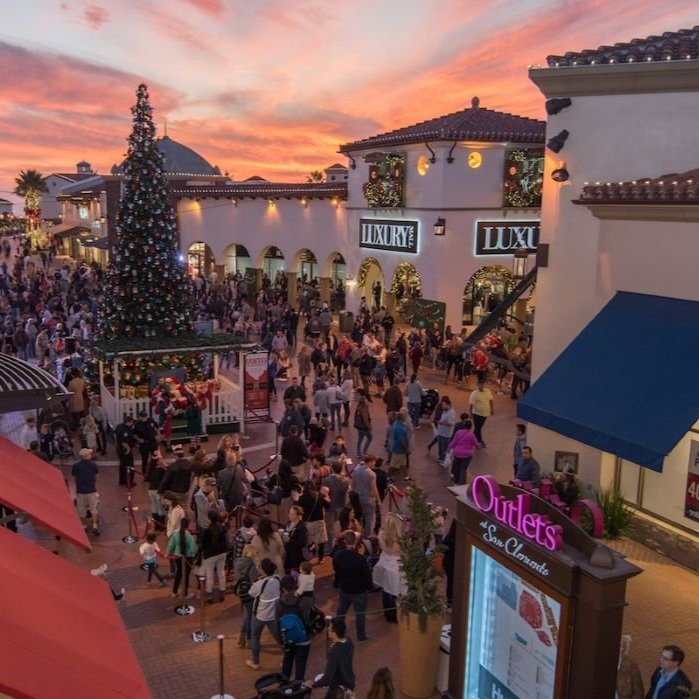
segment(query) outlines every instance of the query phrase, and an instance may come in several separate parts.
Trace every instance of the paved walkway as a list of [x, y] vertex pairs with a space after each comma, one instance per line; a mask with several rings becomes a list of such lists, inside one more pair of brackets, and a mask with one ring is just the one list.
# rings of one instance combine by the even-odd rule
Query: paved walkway
[[[93, 552], [85, 555], [64, 544], [62, 553], [87, 569], [106, 562], [109, 567], [108, 579], [114, 587], [126, 586], [127, 594], [119, 608], [155, 699], [207, 699], [218, 692], [217, 644], [213, 642], [194, 644], [190, 635], [202, 625], [199, 617], [176, 617], [168, 589], [146, 588], [136, 544], [128, 545], [120, 541], [128, 532], [127, 516], [121, 509], [127, 497], [124, 488], [118, 487], [114, 456], [111, 452], [104, 461], [99, 481], [103, 516], [102, 537], [95, 539]], [[622, 542], [616, 546], [645, 571], [629, 582], [625, 630], [634, 637], [631, 655], [638, 663], [646, 683], [656, 664], [661, 645], [675, 642], [686, 650], [685, 671], [699, 685], [699, 577], [634, 542]], [[224, 603], [206, 607], [206, 627], [212, 635], [222, 633], [227, 636], [224, 668], [226, 691], [239, 699], [253, 698], [256, 673], [245, 666], [250, 651], [240, 651], [235, 644], [241, 618], [237, 598], [230, 593]], [[489, 472], [504, 481], [511, 477], [512, 449], [515, 422], [515, 402], [506, 395], [496, 395], [496, 414], [486, 424], [485, 435], [489, 447], [476, 455], [470, 469], [471, 476]], [[400, 672], [396, 627], [385, 623], [379, 613], [367, 621], [371, 640], [357, 647], [355, 665], [358, 680], [357, 697], [365, 697], [374, 670], [387, 664], [397, 676]], [[454, 510], [447, 472], [438, 465], [435, 456], [426, 456], [426, 445], [433, 434], [427, 423], [416, 435], [411, 471], [416, 480], [429, 491], [434, 502]], [[272, 425], [251, 425], [245, 445], [252, 467], [263, 465], [274, 451], [274, 431]], [[457, 414], [467, 408], [469, 390], [444, 383], [442, 375], [427, 369], [420, 380], [451, 396]], [[317, 601], [329, 614], [334, 612], [336, 603], [329, 560], [317, 568]], [[375, 400], [371, 406], [375, 427], [373, 449], [380, 455], [386, 421], [383, 403]], [[281, 660], [280, 651], [267, 636], [262, 656], [263, 672], [278, 671]], [[306, 675], [311, 678], [324, 667], [324, 637], [315, 638]], [[12, 414], [3, 416], [0, 426], [2, 434], [17, 437], [23, 416]], [[147, 488], [139, 481], [133, 494], [140, 524], [147, 509]], [[53, 539], [27, 525], [22, 530], [48, 545]], [[378, 611], [381, 595], [372, 595], [370, 611]], [[354, 447], [354, 429], [348, 429], [348, 439]], [[353, 619], [350, 611], [349, 632], [354, 637]], [[274, 404], [275, 415], [281, 414], [281, 402]], [[216, 438], [208, 443], [209, 450], [215, 449]], [[68, 464], [61, 468], [68, 474]]]

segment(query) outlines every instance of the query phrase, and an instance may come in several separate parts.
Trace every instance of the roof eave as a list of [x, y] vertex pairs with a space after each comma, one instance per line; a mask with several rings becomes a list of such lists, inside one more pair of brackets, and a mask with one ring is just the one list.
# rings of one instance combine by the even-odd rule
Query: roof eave
[[546, 98], [581, 96], [624, 94], [682, 92], [699, 90], [699, 72], [696, 60], [622, 63], [530, 68], [529, 76]]
[[699, 222], [699, 201], [678, 202], [674, 201], [638, 202], [622, 201], [604, 201], [585, 199], [573, 200], [573, 204], [587, 207], [594, 217], [601, 220], [631, 220], [671, 222]]

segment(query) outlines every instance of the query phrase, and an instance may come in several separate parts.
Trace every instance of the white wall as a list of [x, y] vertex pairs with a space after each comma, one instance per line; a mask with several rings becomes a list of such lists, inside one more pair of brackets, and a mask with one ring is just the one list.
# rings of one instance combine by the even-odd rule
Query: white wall
[[[633, 241], [634, 231], [643, 225], [636, 222], [625, 224], [628, 232], [624, 237], [625, 247], [605, 236], [603, 248], [600, 239], [600, 223], [586, 207], [573, 204], [571, 200], [578, 198], [585, 183], [631, 180], [687, 171], [699, 165], [699, 132], [694, 125], [699, 99], [696, 93], [670, 93], [659, 95], [652, 94], [574, 97], [572, 106], [548, 119], [547, 140], [565, 128], [571, 133], [561, 152], [556, 155], [547, 150], [542, 213], [541, 242], [550, 243], [549, 268], [539, 270], [537, 285], [537, 312], [533, 372], [535, 378], [550, 364], [609, 299], [616, 289], [608, 274], [611, 259], [600, 256], [613, 250], [621, 256], [613, 263], [615, 270], [614, 283], [628, 282], [649, 264], [658, 241], [647, 251], [643, 246], [649, 239], [666, 237], [665, 229], [676, 224], [651, 223], [643, 240]], [[549, 174], [564, 160], [572, 179], [564, 185], [552, 181]], [[666, 282], [672, 270], [668, 269], [660, 273]], [[659, 265], [653, 263], [653, 276], [657, 272]]]

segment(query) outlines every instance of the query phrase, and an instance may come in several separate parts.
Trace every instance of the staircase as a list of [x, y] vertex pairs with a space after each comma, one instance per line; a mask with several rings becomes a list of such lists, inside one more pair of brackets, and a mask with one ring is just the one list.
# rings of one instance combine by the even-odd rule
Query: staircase
[[518, 283], [500, 303], [489, 313], [466, 339], [465, 342], [469, 345], [477, 345], [492, 330], [497, 326], [500, 319], [504, 317], [509, 308], [529, 289], [536, 279], [537, 269], [535, 265], [525, 277], [521, 279]]

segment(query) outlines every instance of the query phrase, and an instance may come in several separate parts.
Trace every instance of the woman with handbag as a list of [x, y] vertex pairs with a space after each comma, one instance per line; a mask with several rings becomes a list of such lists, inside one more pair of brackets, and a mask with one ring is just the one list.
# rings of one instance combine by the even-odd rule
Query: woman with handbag
[[274, 529], [270, 520], [265, 517], [258, 522], [257, 533], [252, 539], [250, 543], [254, 551], [254, 559], [258, 566], [264, 558], [268, 558], [274, 563], [277, 570], [282, 570], [285, 551], [285, 547], [281, 536]]
[[309, 546], [315, 546], [315, 550], [319, 564], [323, 561], [325, 550], [325, 546], [328, 540], [328, 536], [325, 521], [325, 511], [329, 506], [329, 502], [317, 489], [313, 480], [304, 482], [303, 493], [299, 499], [299, 505], [303, 510], [304, 514], [303, 519], [306, 525], [308, 532]]
[[463, 428], [455, 431], [449, 443], [446, 451], [446, 455], [451, 454], [451, 477], [456, 485], [464, 485], [466, 482], [466, 477], [467, 469], [476, 450], [482, 447], [472, 430], [472, 422], [462, 415], [463, 424]]

